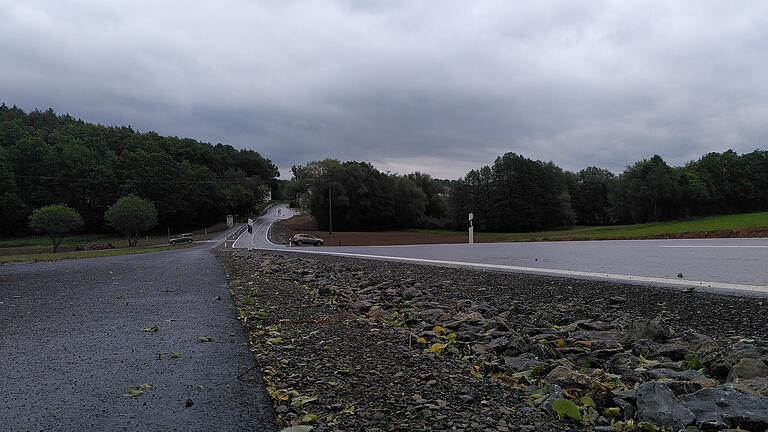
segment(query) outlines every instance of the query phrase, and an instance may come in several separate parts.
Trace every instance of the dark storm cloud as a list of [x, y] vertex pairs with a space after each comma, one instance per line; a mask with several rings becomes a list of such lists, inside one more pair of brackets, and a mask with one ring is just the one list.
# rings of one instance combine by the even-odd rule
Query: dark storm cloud
[[256, 149], [273, 159], [285, 174], [290, 165], [324, 157], [373, 161], [379, 168], [400, 172], [418, 170], [453, 179], [509, 150], [554, 162], [570, 170], [596, 164], [618, 171], [627, 163], [659, 153], [672, 163], [682, 163], [709, 151], [749, 151], [764, 145], [768, 132], [768, 85], [764, 46], [768, 36], [768, 6], [763, 2], [574, 2], [354, 1], [226, 1], [210, 2], [0, 1], [0, 100], [27, 108], [51, 108], [105, 124], [129, 124], [136, 128]]

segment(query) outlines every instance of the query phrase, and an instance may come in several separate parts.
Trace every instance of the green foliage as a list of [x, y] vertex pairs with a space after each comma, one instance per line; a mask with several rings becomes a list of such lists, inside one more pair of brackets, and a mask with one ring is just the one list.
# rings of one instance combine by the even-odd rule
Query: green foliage
[[535, 161], [514, 153], [507, 153], [497, 158], [492, 166], [470, 171], [462, 180], [453, 185], [450, 201], [454, 226], [464, 228], [468, 225], [467, 214], [471, 212], [475, 214], [474, 226], [481, 231], [533, 231], [547, 227], [571, 224], [575, 220], [564, 172], [551, 162]]
[[555, 412], [558, 416], [562, 418], [567, 417], [573, 419], [577, 421], [581, 421], [582, 417], [581, 413], [577, 405], [573, 401], [566, 399], [553, 399], [552, 402], [552, 407]]
[[[632, 224], [721, 214], [765, 211], [768, 207], [768, 151], [709, 153], [685, 165], [672, 168], [658, 155], [630, 164], [619, 176], [599, 167], [589, 167], [575, 173], [564, 171], [553, 163], [529, 159], [514, 153], [501, 154], [492, 165], [472, 170], [458, 181], [438, 180], [419, 172], [403, 176], [380, 172], [368, 163], [322, 160], [291, 168], [295, 177], [288, 183], [275, 180], [279, 173], [273, 163], [253, 150], [238, 150], [230, 146], [135, 131], [128, 127], [108, 127], [86, 123], [69, 116], [58, 116], [51, 110], [29, 112], [2, 104], [0, 108], [0, 236], [26, 235], [26, 221], [32, 209], [60, 202], [80, 213], [87, 231], [99, 231], [104, 225], [105, 210], [121, 196], [133, 194], [154, 202], [158, 225], [180, 231], [220, 222], [225, 214], [247, 215], [257, 210], [267, 192], [310, 209], [323, 230], [329, 227], [328, 203], [332, 206], [335, 230], [377, 230], [419, 227], [433, 229], [448, 228], [466, 230], [468, 213], [474, 213], [476, 231], [527, 232], [577, 224], [583, 225]], [[664, 224], [641, 227], [608, 229], [595, 237], [652, 236], [659, 232], [682, 232], [683, 227], [667, 229]], [[703, 223], [686, 231], [708, 231], [720, 228]]]
[[[168, 246], [164, 247], [128, 248], [111, 249], [91, 251], [81, 251], [50, 253], [43, 253], [12, 255], [0, 255], [0, 263], [23, 262], [40, 262], [75, 259], [102, 257], [143, 253], [164, 251], [179, 248], [179, 246]], [[187, 244], [180, 247], [190, 247], [191, 245]]]
[[572, 224], [595, 225], [641, 223], [724, 213], [736, 213], [768, 209], [768, 151], [759, 150], [741, 155], [730, 150], [723, 153], [711, 153], [682, 167], [671, 167], [658, 155], [634, 163], [618, 176], [602, 168], [588, 167], [576, 173], [564, 172], [550, 162], [534, 161], [512, 153], [500, 156], [493, 165], [470, 171], [463, 179], [451, 185], [449, 203], [454, 228], [465, 229], [467, 213], [474, 212], [476, 231], [516, 232], [539, 230]]
[[119, 198], [105, 213], [105, 219], [107, 223], [118, 231], [125, 233], [130, 247], [136, 246], [139, 233], [155, 226], [157, 222], [157, 211], [153, 203], [134, 195], [129, 195]]
[[110, 127], [86, 123], [66, 115], [58, 116], [52, 110], [25, 112], [15, 107], [0, 106], [0, 235], [26, 235], [26, 220], [32, 209], [58, 202], [64, 203], [82, 215], [85, 228], [90, 231], [100, 230], [104, 224], [104, 213], [120, 196], [134, 194], [153, 201], [158, 211], [158, 224], [179, 231], [210, 225], [222, 220], [226, 214], [246, 215], [253, 211], [276, 182], [278, 170], [272, 163], [253, 150], [238, 150], [228, 145], [203, 143], [190, 139], [161, 136], [153, 132], [139, 133], [128, 127]]
[[151, 384], [141, 384], [137, 386], [125, 388], [122, 392], [122, 397], [134, 397], [138, 396], [142, 394], [147, 390], [153, 387]]
[[83, 221], [81, 217], [75, 210], [62, 204], [55, 204], [36, 209], [29, 218], [29, 228], [34, 231], [46, 233], [51, 238], [53, 245], [53, 253], [57, 252], [63, 234], [79, 230], [83, 226]]
[[699, 358], [695, 357], [691, 357], [691, 358], [685, 360], [684, 364], [687, 370], [688, 369], [693, 369], [698, 370], [703, 369], [706, 367], [703, 363]]
[[332, 207], [332, 221], [334, 229], [344, 231], [378, 230], [398, 228], [410, 228], [420, 226], [444, 226], [445, 209], [443, 189], [439, 182], [424, 174], [416, 173], [409, 176], [401, 176], [378, 171], [371, 164], [362, 162], [340, 162], [336, 160], [327, 160], [311, 162], [304, 166], [292, 166], [294, 177], [286, 189], [286, 193], [295, 197], [294, 201], [308, 208], [317, 220], [320, 228], [324, 230], [329, 229], [329, 201]]

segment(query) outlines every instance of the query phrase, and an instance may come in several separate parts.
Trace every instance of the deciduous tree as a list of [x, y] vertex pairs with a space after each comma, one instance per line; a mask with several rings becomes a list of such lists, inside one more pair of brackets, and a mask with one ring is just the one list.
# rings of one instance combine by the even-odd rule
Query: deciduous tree
[[120, 198], [117, 202], [108, 209], [105, 214], [105, 219], [112, 227], [121, 232], [125, 233], [130, 247], [136, 246], [139, 233], [155, 226], [157, 222], [157, 212], [153, 203], [134, 195], [129, 195]]
[[56, 253], [60, 244], [64, 234], [79, 230], [83, 225], [83, 221], [80, 215], [73, 209], [62, 204], [55, 204], [35, 209], [29, 219], [29, 227], [32, 231], [45, 233], [51, 238], [53, 245], [53, 252]]

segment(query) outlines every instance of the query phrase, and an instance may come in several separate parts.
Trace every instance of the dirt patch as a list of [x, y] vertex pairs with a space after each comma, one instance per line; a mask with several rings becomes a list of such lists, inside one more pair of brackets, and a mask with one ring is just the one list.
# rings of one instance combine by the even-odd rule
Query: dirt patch
[[355, 232], [340, 232], [334, 231], [332, 235], [325, 231], [319, 231], [313, 216], [303, 214], [280, 222], [276, 224], [272, 232], [273, 238], [280, 243], [287, 243], [288, 239], [294, 235], [300, 233], [309, 234], [324, 239], [326, 246], [366, 246], [389, 245], [467, 243], [467, 236], [447, 234], [431, 234], [405, 230], [401, 231]]

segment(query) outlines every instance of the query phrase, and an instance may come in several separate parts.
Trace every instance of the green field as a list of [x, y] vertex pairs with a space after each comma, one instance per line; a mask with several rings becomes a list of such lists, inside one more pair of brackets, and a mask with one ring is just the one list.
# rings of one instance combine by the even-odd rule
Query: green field
[[[126, 242], [125, 238], [112, 235], [96, 234], [84, 234], [80, 235], [63, 236], [61, 246], [85, 246], [94, 243], [107, 243], [111, 242], [114, 244], [121, 241]], [[36, 246], [50, 246], [51, 242], [50, 238], [46, 236], [29, 236], [25, 237], [0, 238], [0, 248], [10, 248]]]
[[[726, 237], [728, 233], [739, 232], [746, 234], [752, 230], [768, 230], [768, 212], [760, 212], [706, 217], [679, 221], [670, 221], [641, 224], [588, 227], [576, 227], [564, 229], [524, 233], [497, 233], [475, 232], [476, 241], [527, 241], [550, 240], [591, 239], [636, 239], [680, 237], [696, 237], [719, 236]], [[461, 235], [466, 237], [466, 231], [430, 230], [416, 230], [423, 233]]]
[[[126, 237], [115, 234], [76, 234], [63, 237], [60, 247], [65, 248], [73, 248], [76, 246], [81, 246], [85, 247], [92, 244], [97, 243], [105, 244], [110, 243], [117, 247], [127, 246], [127, 242]], [[0, 238], [0, 248], [44, 247], [51, 247], [51, 241], [49, 237], [44, 235], [22, 237]], [[221, 223], [207, 228], [207, 237], [205, 234], [206, 230], [200, 229], [192, 231], [196, 238], [205, 239], [212, 237], [212, 235], [223, 231], [227, 228], [225, 224]], [[139, 244], [145, 245], [155, 245], [167, 243], [167, 234], [154, 235], [144, 236], [139, 238]], [[178, 234], [172, 233], [172, 237]]]
[[191, 247], [194, 243], [174, 246], [145, 247], [123, 248], [115, 249], [87, 251], [25, 254], [0, 256], [0, 263], [31, 262], [53, 261], [86, 258], [136, 254], [161, 251]]

